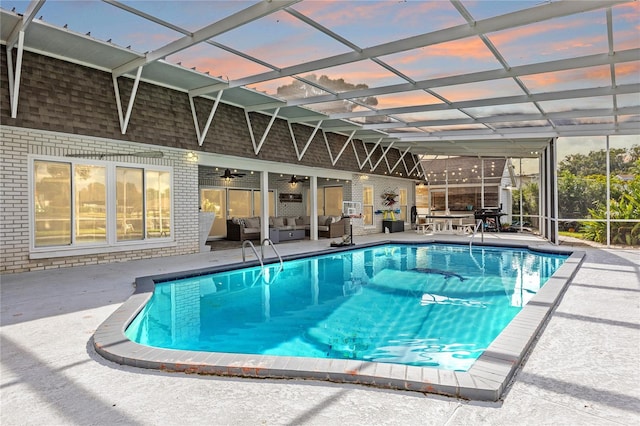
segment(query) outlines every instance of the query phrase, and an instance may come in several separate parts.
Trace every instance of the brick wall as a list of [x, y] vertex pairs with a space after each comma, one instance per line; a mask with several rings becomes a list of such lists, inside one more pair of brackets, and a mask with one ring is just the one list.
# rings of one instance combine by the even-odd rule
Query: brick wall
[[[17, 118], [10, 118], [9, 90], [0, 90], [0, 117], [2, 124], [6, 125], [171, 147], [323, 168], [384, 175], [389, 170], [384, 159], [372, 173], [368, 164], [361, 170], [358, 165], [367, 155], [361, 141], [353, 140], [334, 165], [332, 163], [346, 142], [348, 136], [326, 133], [326, 142], [321, 132], [317, 132], [301, 160], [297, 159], [294, 142], [301, 152], [313, 131], [313, 127], [301, 124], [291, 124], [296, 141], [293, 141], [286, 121], [279, 119], [275, 121], [259, 153], [255, 154], [243, 108], [221, 103], [218, 107], [202, 148], [198, 144], [187, 93], [147, 83], [140, 82], [126, 134], [121, 134], [111, 74], [97, 70], [29, 52], [24, 52]], [[253, 111], [248, 117], [257, 143], [261, 139], [271, 117]], [[197, 96], [194, 101], [201, 128], [205, 124], [214, 101]], [[123, 105], [127, 104], [133, 84], [133, 80], [123, 77], [118, 80]], [[6, 50], [0, 49], [0, 87], [8, 88]], [[392, 148], [387, 154], [387, 161], [392, 168], [401, 154]], [[382, 155], [383, 148], [377, 146], [369, 162], [374, 165]], [[408, 154], [405, 159], [410, 170], [415, 164], [415, 158]], [[375, 145], [369, 144], [368, 151]]]
[[[18, 129], [5, 126], [0, 126], [0, 137], [3, 142], [0, 148], [0, 156], [3, 166], [0, 170], [0, 273], [11, 273], [101, 263], [108, 263], [198, 252], [198, 192], [197, 165], [186, 160], [184, 154], [175, 150], [164, 150], [164, 158], [134, 158], [137, 163], [166, 166], [173, 167], [174, 225], [175, 244], [169, 244], [165, 247], [114, 252], [97, 254], [77, 255], [44, 259], [29, 259], [29, 226], [27, 161], [30, 154], [60, 156], [79, 151], [85, 152], [130, 153], [140, 151], [141, 145], [132, 143], [34, 130]], [[131, 161], [130, 157], [110, 157], [119, 162]]]
[[[29, 52], [24, 53], [17, 118], [10, 118], [6, 49], [0, 49], [0, 98], [0, 133], [2, 144], [0, 151], [0, 274], [193, 253], [198, 252], [198, 171], [196, 163], [188, 162], [181, 150], [200, 151], [284, 163], [297, 164], [330, 170], [341, 170], [380, 175], [380, 182], [389, 182], [384, 176], [388, 169], [384, 159], [372, 173], [369, 166], [377, 162], [384, 149], [377, 147], [361, 171], [359, 164], [368, 156], [361, 141], [354, 141], [346, 148], [336, 164], [332, 164], [347, 140], [346, 136], [328, 133], [325, 138], [321, 132], [316, 133], [303, 158], [297, 159], [295, 145], [301, 152], [313, 131], [313, 127], [292, 123], [294, 141], [287, 122], [279, 119], [275, 121], [259, 153], [255, 155], [244, 110], [228, 104], [219, 105], [203, 146], [198, 145], [187, 93], [141, 82], [137, 94], [126, 135], [121, 133], [111, 75], [106, 72]], [[136, 162], [172, 166], [174, 175], [174, 228], [175, 244], [164, 247], [41, 259], [29, 259], [28, 175], [27, 154], [62, 156], [74, 152], [134, 152], [142, 149], [162, 150], [165, 155], [162, 159], [136, 159]], [[249, 118], [255, 137], [259, 142], [271, 118], [259, 113], [250, 113]], [[203, 126], [214, 102], [200, 97], [194, 100], [198, 116]], [[344, 199], [358, 201], [363, 195], [354, 178], [352, 185], [345, 185]], [[122, 101], [126, 105], [133, 83], [129, 78], [119, 78]], [[297, 214], [305, 211], [305, 204], [279, 206], [279, 214]], [[392, 149], [387, 155], [389, 165], [394, 166], [401, 153]], [[405, 159], [410, 170], [415, 164], [415, 158], [407, 155]], [[354, 232], [374, 232], [361, 229], [355, 220]], [[128, 156], [112, 158], [120, 162], [130, 161]], [[407, 188], [414, 182], [406, 180]], [[397, 168], [404, 173], [404, 165]]]

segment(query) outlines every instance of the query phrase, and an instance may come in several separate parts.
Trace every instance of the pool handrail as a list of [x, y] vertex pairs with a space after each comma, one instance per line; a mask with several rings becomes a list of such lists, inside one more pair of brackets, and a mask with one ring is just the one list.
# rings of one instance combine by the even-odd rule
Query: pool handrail
[[263, 260], [263, 256], [259, 256], [255, 247], [251, 241], [249, 240], [244, 240], [242, 244], [242, 258], [243, 262], [246, 262], [245, 249], [247, 245], [250, 246], [256, 257], [260, 263], [262, 269], [263, 268], [264, 268]]
[[261, 247], [261, 255], [263, 260], [264, 258], [264, 246], [266, 245], [270, 245], [278, 258], [280, 264], [280, 268], [278, 272], [282, 271], [283, 269], [283, 260], [281, 256], [270, 238], [266, 238], [262, 240]]
[[247, 262], [246, 261], [245, 249], [247, 245], [251, 248], [259, 262], [262, 270], [264, 270], [264, 247], [265, 243], [271, 246], [278, 259], [280, 264], [280, 269], [277, 271], [280, 272], [283, 270], [283, 260], [281, 256], [275, 247], [271, 239], [265, 238], [261, 244], [261, 252], [259, 256], [253, 243], [249, 240], [244, 240], [242, 246], [242, 258], [243, 262]]
[[[474, 229], [474, 231], [470, 238], [469, 247], [471, 250], [473, 240], [478, 230], [478, 228], [485, 222], [481, 219], [478, 219]], [[484, 242], [484, 227], [482, 227], [481, 230], [481, 242]]]

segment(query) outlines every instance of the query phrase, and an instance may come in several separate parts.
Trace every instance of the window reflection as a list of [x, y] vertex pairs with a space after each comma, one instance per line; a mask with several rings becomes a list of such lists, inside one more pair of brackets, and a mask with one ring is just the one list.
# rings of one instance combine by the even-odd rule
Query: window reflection
[[153, 171], [146, 171], [146, 208], [147, 238], [151, 238], [166, 237], [170, 236], [171, 220], [171, 199], [170, 176], [169, 172]]
[[85, 242], [106, 242], [106, 175], [105, 168], [101, 166], [83, 165], [75, 165], [74, 173], [75, 227], [76, 242], [80, 243]]
[[129, 240], [139, 240], [143, 238], [143, 169], [117, 167], [116, 172], [116, 183], [117, 231], [116, 235], [118, 241]]
[[34, 201], [35, 223], [35, 247], [71, 244], [71, 164], [65, 163], [42, 161], [34, 161], [34, 178], [35, 184]]

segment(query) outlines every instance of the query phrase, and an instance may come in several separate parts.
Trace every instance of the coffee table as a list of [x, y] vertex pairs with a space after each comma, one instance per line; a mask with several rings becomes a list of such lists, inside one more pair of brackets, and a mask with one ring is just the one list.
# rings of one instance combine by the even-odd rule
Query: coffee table
[[305, 229], [287, 229], [269, 228], [269, 236], [270, 240], [274, 243], [279, 243], [284, 241], [299, 240], [305, 238]]

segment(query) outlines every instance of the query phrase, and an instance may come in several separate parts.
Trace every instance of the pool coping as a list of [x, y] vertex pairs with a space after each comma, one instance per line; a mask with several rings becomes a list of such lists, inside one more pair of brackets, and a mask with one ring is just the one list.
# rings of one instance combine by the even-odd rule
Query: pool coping
[[[209, 375], [257, 378], [306, 379], [367, 385], [383, 388], [405, 390], [444, 395], [472, 400], [495, 401], [500, 399], [555, 308], [585, 257], [586, 252], [547, 246], [492, 242], [491, 244], [475, 243], [479, 246], [528, 249], [539, 252], [570, 255], [567, 259], [529, 302], [514, 318], [466, 372], [442, 370], [436, 368], [343, 359], [328, 359], [176, 350], [143, 346], [128, 339], [124, 331], [152, 296], [155, 283], [186, 276], [184, 272], [137, 278], [135, 292], [99, 326], [92, 338], [95, 349], [104, 358], [119, 364], [162, 371]], [[387, 244], [459, 244], [454, 242], [433, 239], [416, 241], [398, 241], [390, 240], [283, 256], [283, 261]], [[259, 264], [258, 260], [188, 271], [190, 276], [235, 269]]]

